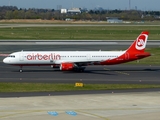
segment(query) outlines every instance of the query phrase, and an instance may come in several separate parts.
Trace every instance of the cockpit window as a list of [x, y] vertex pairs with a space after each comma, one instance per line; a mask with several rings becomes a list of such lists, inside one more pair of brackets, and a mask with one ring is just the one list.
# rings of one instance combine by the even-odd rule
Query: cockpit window
[[10, 55], [7, 57], [15, 58], [15, 55]]

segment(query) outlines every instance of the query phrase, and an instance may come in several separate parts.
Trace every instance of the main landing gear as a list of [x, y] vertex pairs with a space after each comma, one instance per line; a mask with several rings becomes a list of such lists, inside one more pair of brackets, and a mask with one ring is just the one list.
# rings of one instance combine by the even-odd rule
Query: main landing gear
[[77, 71], [75, 72], [84, 72], [85, 68], [86, 67], [79, 67], [73, 70]]

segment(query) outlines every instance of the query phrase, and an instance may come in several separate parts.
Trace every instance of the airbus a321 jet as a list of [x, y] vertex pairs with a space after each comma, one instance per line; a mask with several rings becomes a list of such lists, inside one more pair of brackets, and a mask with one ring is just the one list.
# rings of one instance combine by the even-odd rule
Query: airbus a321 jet
[[151, 54], [147, 52], [145, 52], [145, 49], [148, 37], [149, 32], [147, 31], [143, 31], [132, 44], [127, 50], [123, 51], [25, 51], [15, 52], [7, 56], [3, 61], [5, 63], [11, 65], [19, 66], [20, 68], [20, 72], [22, 72], [22, 67], [25, 66], [50, 66], [54, 68], [55, 67], [59, 67], [60, 70], [65, 71], [75, 70], [79, 71], [83, 71], [85, 68], [85, 66], [92, 65], [111, 65], [124, 63], [140, 59], [150, 56]]

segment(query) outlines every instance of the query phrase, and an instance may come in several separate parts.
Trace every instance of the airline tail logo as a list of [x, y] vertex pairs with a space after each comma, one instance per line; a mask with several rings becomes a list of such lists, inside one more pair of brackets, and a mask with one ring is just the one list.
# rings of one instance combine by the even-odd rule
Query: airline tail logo
[[137, 38], [136, 45], [136, 49], [139, 50], [143, 50], [145, 48], [148, 36], [149, 35], [143, 34], [142, 34]]
[[137, 44], [138, 47], [142, 47], [145, 43], [146, 42], [142, 39], [138, 39]]

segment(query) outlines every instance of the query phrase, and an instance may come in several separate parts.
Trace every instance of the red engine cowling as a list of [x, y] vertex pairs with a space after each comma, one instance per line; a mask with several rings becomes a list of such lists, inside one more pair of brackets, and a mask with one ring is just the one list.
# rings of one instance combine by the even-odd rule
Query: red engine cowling
[[60, 66], [60, 70], [65, 71], [69, 71], [74, 69], [74, 64], [72, 63], [62, 63]]

